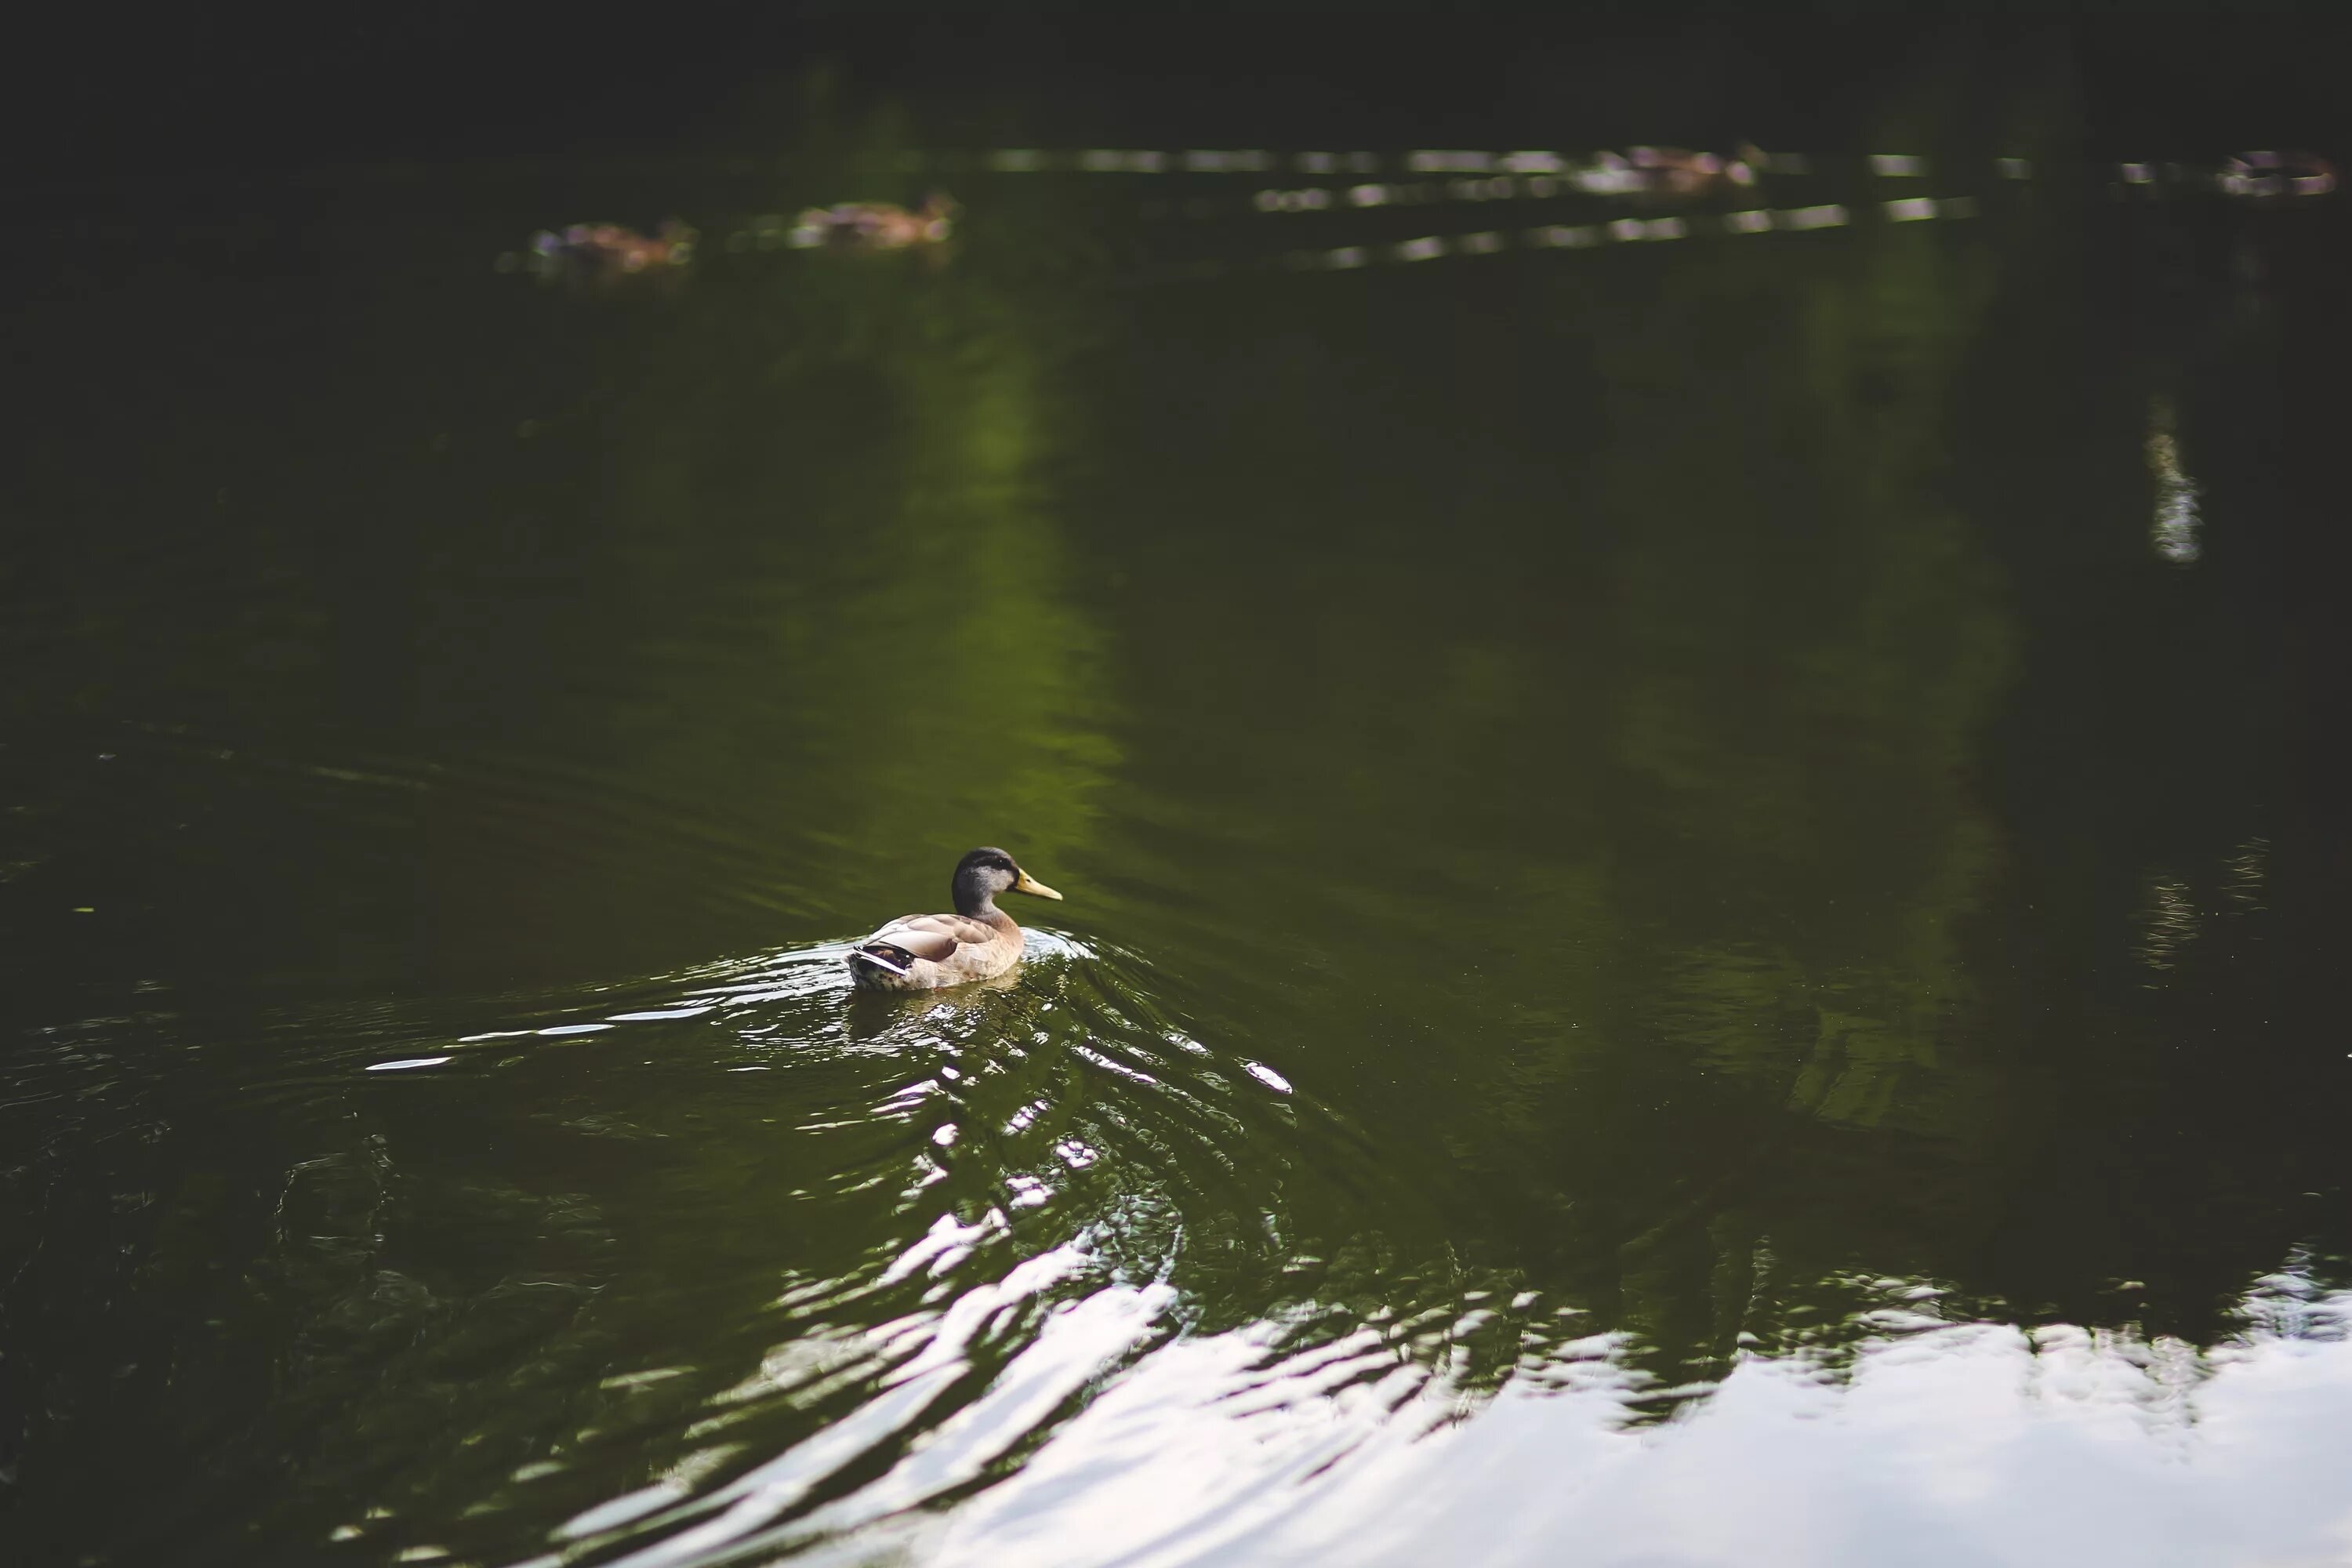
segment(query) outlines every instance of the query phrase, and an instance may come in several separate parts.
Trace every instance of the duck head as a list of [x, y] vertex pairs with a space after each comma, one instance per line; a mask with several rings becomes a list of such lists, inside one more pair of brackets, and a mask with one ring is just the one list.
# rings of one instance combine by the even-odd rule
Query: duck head
[[971, 850], [960, 860], [951, 885], [954, 910], [961, 915], [980, 915], [993, 910], [995, 896], [1011, 890], [1060, 901], [1063, 895], [1026, 874], [1005, 850], [986, 847]]

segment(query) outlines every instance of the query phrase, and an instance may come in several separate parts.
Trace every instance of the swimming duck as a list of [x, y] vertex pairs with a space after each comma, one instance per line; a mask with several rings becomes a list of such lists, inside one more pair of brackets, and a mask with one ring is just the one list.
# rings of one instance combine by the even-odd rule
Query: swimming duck
[[2233, 155], [2225, 161], [2218, 179], [2219, 189], [2227, 196], [2258, 201], [2322, 195], [2335, 190], [2337, 181], [2335, 166], [2318, 154], [2298, 151], [2263, 151]]
[[1669, 147], [1633, 146], [1623, 156], [1609, 151], [1598, 153], [1591, 165], [1572, 172], [1570, 178], [1577, 187], [1592, 195], [1675, 199], [1737, 195], [1755, 187], [1767, 156], [1750, 144], [1744, 143], [1730, 156]]
[[1727, 194], [1754, 186], [1763, 154], [1744, 144], [1739, 153], [1728, 157], [1707, 152], [1694, 152], [1676, 148], [1634, 147], [1629, 150], [1631, 163], [1646, 177], [1646, 189], [1653, 194], [1677, 196]]
[[692, 258], [697, 231], [675, 218], [665, 219], [651, 237], [621, 226], [606, 223], [573, 225], [560, 232], [542, 231], [533, 238], [532, 252], [542, 269], [569, 269], [581, 275], [609, 279], [688, 264]]
[[954, 913], [906, 916], [890, 922], [856, 945], [845, 959], [857, 987], [906, 992], [934, 989], [990, 978], [1008, 971], [1022, 957], [1023, 939], [1020, 929], [992, 900], [1001, 892], [1016, 891], [1056, 900], [1064, 896], [1029, 876], [1003, 849], [982, 847], [968, 852], [958, 864], [950, 885]]
[[933, 192], [915, 212], [891, 203], [843, 203], [828, 208], [809, 208], [801, 214], [792, 236], [793, 244], [804, 247], [824, 247], [887, 250], [943, 242], [949, 237], [960, 205], [944, 194]]

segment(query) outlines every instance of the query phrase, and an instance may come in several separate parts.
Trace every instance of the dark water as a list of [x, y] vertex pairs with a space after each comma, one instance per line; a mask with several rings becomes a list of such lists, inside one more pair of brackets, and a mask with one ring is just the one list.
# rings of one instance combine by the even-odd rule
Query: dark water
[[[1554, 1562], [1648, 1563], [2338, 1560], [2351, 1405], [2339, 817], [2320, 750], [2340, 691], [2311, 408], [2339, 405], [2341, 217], [2331, 208], [2113, 201], [2090, 174], [2005, 188], [1979, 164], [1919, 192], [1980, 202], [1965, 221], [1885, 222], [1861, 174], [1828, 163], [1769, 202], [1852, 204], [1841, 228], [1394, 260], [1398, 240], [1613, 218], [1594, 202], [1260, 215], [1252, 176], [952, 175], [968, 216], [950, 256], [859, 259], [763, 248], [757, 216], [847, 194], [842, 171], [448, 169], [231, 194], [208, 210], [58, 220], [8, 306], [19, 387], [1, 572], [0, 1522], [28, 1563]], [[1060, 889], [1009, 984], [906, 1002], [851, 996], [838, 954], [884, 917], [940, 903], [956, 854], [992, 841]], [[674, 286], [575, 295], [490, 267], [541, 223], [676, 210], [704, 225], [704, 260]], [[1282, 263], [1363, 244], [1366, 266]]]

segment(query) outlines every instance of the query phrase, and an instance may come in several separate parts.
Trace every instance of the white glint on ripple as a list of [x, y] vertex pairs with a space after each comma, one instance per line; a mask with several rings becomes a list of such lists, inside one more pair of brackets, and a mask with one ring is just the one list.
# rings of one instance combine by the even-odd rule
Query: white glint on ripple
[[1270, 1067], [1255, 1061], [1244, 1061], [1242, 1065], [1244, 1071], [1276, 1092], [1286, 1095], [1293, 1093], [1293, 1085]]

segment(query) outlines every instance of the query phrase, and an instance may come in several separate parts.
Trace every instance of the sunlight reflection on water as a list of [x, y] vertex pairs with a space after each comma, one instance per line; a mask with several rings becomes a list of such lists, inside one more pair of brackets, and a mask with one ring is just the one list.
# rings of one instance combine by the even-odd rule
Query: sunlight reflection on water
[[[2272, 1291], [2246, 1307], [2260, 1327], [2203, 1356], [2183, 1343], [2059, 1325], [2029, 1331], [2000, 1322], [1945, 1324], [1869, 1342], [1838, 1378], [1806, 1358], [1747, 1358], [1688, 1418], [1657, 1429], [1625, 1425], [1622, 1387], [1606, 1384], [1555, 1396], [1509, 1389], [1474, 1418], [1454, 1425], [1443, 1394], [1424, 1393], [1402, 1420], [1365, 1394], [1234, 1405], [1262, 1380], [1263, 1334], [1251, 1331], [1173, 1344], [1152, 1355], [1051, 1440], [1021, 1473], [911, 1542], [924, 1563], [1060, 1564], [1553, 1563], [1572, 1541], [1583, 1563], [1713, 1564], [1871, 1563], [2070, 1564], [2096, 1561], [2182, 1563], [2342, 1561], [2352, 1545], [2352, 1505], [2340, 1484], [2336, 1438], [2352, 1415], [2352, 1295], [2304, 1300]], [[2281, 1300], [2294, 1300], [2294, 1335], [2274, 1328]]]

